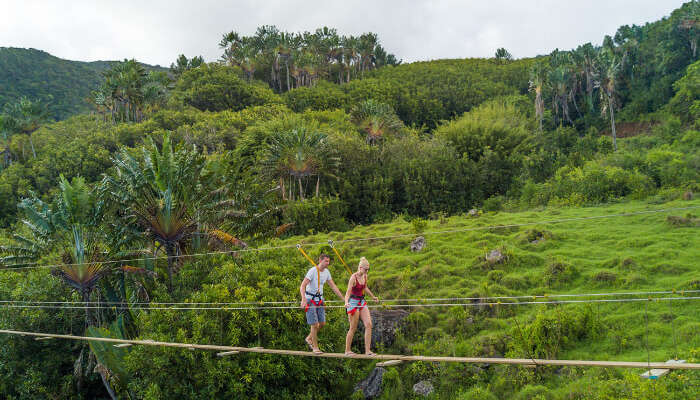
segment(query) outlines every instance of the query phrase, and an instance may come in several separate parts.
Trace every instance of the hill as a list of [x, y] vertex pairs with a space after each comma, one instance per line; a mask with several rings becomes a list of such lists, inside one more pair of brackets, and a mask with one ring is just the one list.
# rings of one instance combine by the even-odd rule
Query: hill
[[[5, 103], [15, 101], [25, 96], [31, 100], [40, 99], [48, 104], [51, 115], [55, 120], [61, 120], [76, 114], [90, 112], [90, 107], [86, 100], [92, 90], [96, 89], [103, 80], [101, 73], [114, 65], [118, 61], [102, 61], [86, 62], [66, 60], [53, 56], [46, 52], [35, 49], [13, 48], [0, 47], [0, 110]], [[146, 66], [150, 68], [163, 69], [158, 66]]]

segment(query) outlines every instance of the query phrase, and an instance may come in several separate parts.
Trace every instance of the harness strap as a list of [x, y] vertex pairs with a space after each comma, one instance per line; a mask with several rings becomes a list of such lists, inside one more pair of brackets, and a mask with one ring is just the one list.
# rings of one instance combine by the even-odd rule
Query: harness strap
[[316, 268], [317, 274], [317, 293], [320, 293], [320, 284], [321, 286], [320, 277], [320, 272], [317, 266], [313, 260], [306, 253], [301, 246], [301, 244], [297, 244], [297, 248], [308, 261]]
[[352, 271], [351, 270], [342, 257], [339, 252], [334, 246], [334, 242], [331, 240], [328, 241], [328, 242], [330, 246], [339, 259], [346, 269], [348, 273], [352, 275]]

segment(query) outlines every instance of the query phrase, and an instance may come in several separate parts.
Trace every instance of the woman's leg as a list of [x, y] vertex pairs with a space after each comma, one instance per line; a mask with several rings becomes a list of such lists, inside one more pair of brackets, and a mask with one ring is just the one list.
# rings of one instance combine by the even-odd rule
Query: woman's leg
[[365, 353], [370, 355], [371, 351], [372, 327], [372, 321], [370, 312], [367, 307], [363, 307], [360, 311], [360, 317], [364, 325], [365, 331], [364, 335], [365, 343]]
[[348, 314], [349, 324], [349, 329], [346, 338], [345, 352], [347, 353], [351, 352], [351, 346], [354, 335], [358, 324], [359, 318], [360, 313], [356, 311], [356, 312], [352, 314]]

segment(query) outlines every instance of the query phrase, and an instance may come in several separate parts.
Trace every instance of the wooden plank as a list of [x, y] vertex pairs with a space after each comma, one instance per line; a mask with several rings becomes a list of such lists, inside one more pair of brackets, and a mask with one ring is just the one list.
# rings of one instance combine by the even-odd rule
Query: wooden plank
[[223, 357], [231, 355], [235, 355], [241, 353], [238, 351], [226, 351], [228, 352], [223, 352], [217, 353], [218, 358], [219, 357]]
[[386, 367], [400, 364], [404, 361], [400, 360], [387, 360], [389, 361], [380, 362], [376, 364], [376, 367]]
[[386, 354], [372, 355], [359, 354], [348, 357], [343, 353], [329, 353], [315, 354], [308, 351], [280, 349], [252, 348], [203, 344], [189, 344], [173, 342], [156, 342], [152, 340], [130, 340], [57, 334], [8, 330], [0, 330], [0, 334], [21, 335], [62, 339], [103, 342], [115, 344], [128, 343], [135, 345], [146, 345], [164, 347], [186, 348], [191, 347], [202, 350], [219, 351], [219, 352], [232, 351], [261, 353], [275, 355], [334, 358], [348, 358], [386, 361], [391, 360], [460, 363], [525, 365], [530, 365], [534, 363], [539, 365], [573, 366], [590, 367], [670, 369], [700, 370], [700, 363], [677, 363], [588, 360], [527, 359], [509, 358], [446, 357], [435, 356], [391, 355]]
[[[649, 379], [657, 379], [666, 375], [670, 372], [670, 369], [662, 368], [656, 368], [647, 371], [640, 375], [642, 378]], [[665, 363], [670, 364], [680, 364], [685, 363], [685, 360], [669, 360]]]

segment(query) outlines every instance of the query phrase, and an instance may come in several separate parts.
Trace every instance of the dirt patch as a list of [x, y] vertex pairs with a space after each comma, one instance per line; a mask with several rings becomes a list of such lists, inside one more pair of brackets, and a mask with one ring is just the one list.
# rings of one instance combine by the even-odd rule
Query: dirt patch
[[[617, 138], [624, 138], [636, 136], [650, 132], [653, 127], [659, 124], [658, 122], [617, 122], [616, 125], [616, 134]], [[608, 129], [604, 131], [603, 130], [602, 134], [608, 136], [612, 136], [611, 131], [612, 130]]]

